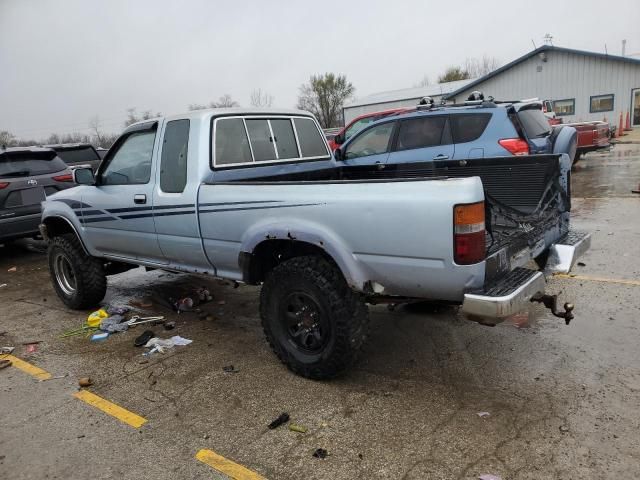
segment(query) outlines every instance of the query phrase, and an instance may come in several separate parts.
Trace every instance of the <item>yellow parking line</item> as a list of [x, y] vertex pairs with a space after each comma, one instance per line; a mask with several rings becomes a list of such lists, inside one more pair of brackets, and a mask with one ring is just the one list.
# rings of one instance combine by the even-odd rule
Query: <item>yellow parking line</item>
[[267, 480], [257, 473], [250, 470], [245, 467], [225, 458], [210, 450], [202, 449], [196, 453], [196, 459], [204, 463], [235, 480]]
[[555, 276], [562, 278], [569, 278], [588, 281], [592, 281], [608, 283], [613, 283], [629, 285], [640, 286], [640, 281], [636, 280], [616, 279], [607, 278], [603, 277], [595, 277], [582, 275], [572, 274], [555, 274]]
[[12, 355], [2, 355], [0, 358], [12, 361], [12, 366], [13, 366], [34, 377], [40, 380], [46, 380], [51, 378], [51, 374], [19, 358]]
[[90, 405], [95, 407], [102, 411], [135, 428], [139, 428], [148, 421], [146, 419], [115, 404], [87, 390], [81, 390], [73, 394], [74, 397], [79, 399]]

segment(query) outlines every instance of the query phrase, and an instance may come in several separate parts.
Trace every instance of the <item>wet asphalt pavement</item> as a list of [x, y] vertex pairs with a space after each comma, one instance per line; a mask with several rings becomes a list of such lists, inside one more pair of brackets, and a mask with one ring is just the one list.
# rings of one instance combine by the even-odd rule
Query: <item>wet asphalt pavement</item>
[[[54, 294], [38, 241], [0, 247], [0, 333], [0, 346], [14, 345], [15, 355], [51, 373], [53, 379], [41, 382], [13, 367], [0, 371], [0, 478], [23, 479], [124, 479], [225, 478], [194, 458], [199, 449], [210, 449], [270, 479], [473, 479], [482, 474], [500, 475], [504, 479], [634, 479], [640, 477], [640, 328], [640, 197], [631, 193], [640, 183], [640, 145], [617, 145], [612, 152], [588, 154], [573, 170], [573, 227], [593, 231], [592, 248], [574, 271], [576, 278], [552, 278], [548, 291], [575, 303], [576, 318], [569, 327], [538, 306], [509, 323], [492, 328], [465, 321], [453, 310], [371, 307], [372, 335], [361, 361], [349, 373], [331, 382], [314, 382], [293, 375], [272, 355], [263, 337], [258, 316], [258, 289], [180, 275], [136, 270], [110, 278], [107, 303], [126, 304], [132, 299], [152, 299], [154, 304], [138, 313], [164, 315], [178, 323], [171, 333], [152, 327], [160, 336], [181, 335], [194, 343], [145, 358], [132, 342], [145, 328], [139, 327], [96, 344], [83, 337], [60, 338], [62, 332], [82, 325], [87, 314], [67, 310]], [[93, 378], [92, 392], [145, 418], [148, 422], [137, 430], [72, 397], [79, 377]], [[207, 318], [190, 312], [177, 315], [163, 305], [165, 299], [206, 284], [214, 299], [201, 307]], [[284, 410], [295, 423], [309, 428], [306, 434], [265, 427]], [[314, 449], [324, 447], [330, 455], [324, 460], [311, 457]], [[23, 343], [39, 341], [36, 351], [29, 353]], [[224, 373], [223, 366], [233, 365], [238, 373]]]

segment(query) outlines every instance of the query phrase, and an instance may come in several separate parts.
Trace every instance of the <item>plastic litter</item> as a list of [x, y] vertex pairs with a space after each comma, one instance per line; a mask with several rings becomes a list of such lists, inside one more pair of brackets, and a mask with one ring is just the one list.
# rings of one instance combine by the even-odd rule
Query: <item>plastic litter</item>
[[303, 434], [307, 432], [307, 428], [303, 426], [295, 424], [289, 424], [288, 428], [289, 428], [290, 431], [298, 432], [299, 433], [303, 433]]
[[3, 346], [5, 347], [0, 347], [0, 354], [10, 354], [14, 351], [15, 347], [7, 346]]
[[127, 322], [128, 326], [132, 326], [147, 323], [162, 323], [165, 317], [163, 316], [159, 316], [141, 317], [137, 315], [132, 316]]
[[17, 266], [16, 268], [15, 266], [10, 268], [6, 271], [9, 272], [16, 272], [17, 270]]
[[290, 418], [288, 413], [284, 412], [283, 412], [274, 420], [268, 425], [268, 428], [273, 430], [274, 429], [280, 426], [289, 421]]
[[37, 350], [38, 343], [30, 343], [25, 345], [26, 347], [26, 353], [32, 354], [30, 353], [35, 353]]
[[491, 415], [490, 412], [478, 412], [477, 414], [480, 418], [489, 417]]
[[91, 336], [91, 341], [96, 342], [103, 341], [107, 339], [109, 335], [109, 333], [107, 332], [104, 332], [100, 333], [96, 333]]
[[1, 284], [0, 283], [0, 288], [3, 288], [9, 285], [5, 283]]
[[12, 365], [12, 364], [11, 360], [7, 359], [4, 359], [0, 360], [0, 370], [8, 367]]
[[479, 480], [501, 480], [503, 479], [499, 476], [491, 474], [483, 474], [478, 477]]
[[189, 311], [193, 308], [194, 304], [194, 303], [193, 299], [189, 297], [185, 297], [177, 301], [173, 304], [174, 309], [179, 313]]
[[88, 316], [87, 321], [87, 325], [90, 327], [99, 327], [101, 320], [110, 316], [109, 315], [104, 309], [100, 309], [94, 312], [93, 312]]
[[155, 338], [151, 338], [144, 346], [146, 348], [151, 348], [151, 351], [147, 352], [146, 355], [150, 355], [156, 351], [163, 353], [167, 349], [173, 348], [175, 346], [182, 346], [189, 345], [193, 341], [179, 336], [174, 336], [168, 339]]
[[328, 455], [327, 449], [319, 448], [315, 450], [312, 456], [316, 458], [323, 459], [325, 459]]

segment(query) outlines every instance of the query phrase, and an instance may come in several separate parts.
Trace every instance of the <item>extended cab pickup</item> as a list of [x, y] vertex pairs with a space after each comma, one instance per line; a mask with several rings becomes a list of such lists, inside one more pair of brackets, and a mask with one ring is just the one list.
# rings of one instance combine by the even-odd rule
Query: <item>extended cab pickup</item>
[[[305, 111], [217, 109], [199, 111], [142, 122], [128, 127], [107, 154], [94, 177], [91, 169], [76, 169], [73, 176], [80, 186], [48, 197], [43, 206], [41, 233], [49, 241], [48, 256], [53, 286], [61, 299], [70, 308], [83, 309], [98, 305], [106, 291], [106, 276], [136, 265], [262, 284], [260, 313], [266, 335], [275, 353], [292, 371], [310, 378], [330, 378], [353, 363], [368, 334], [368, 303], [395, 303], [430, 300], [459, 304], [470, 317], [493, 324], [527, 307], [531, 300], [542, 301], [555, 311], [554, 297], [544, 296], [545, 273], [525, 267], [535, 259], [549, 271], [568, 271], [579, 254], [589, 247], [589, 235], [569, 231], [570, 201], [567, 182], [570, 161], [567, 155], [541, 155], [459, 161], [432, 162], [418, 170], [416, 164], [348, 167], [334, 160], [315, 118]], [[571, 312], [554, 312], [569, 320]]]

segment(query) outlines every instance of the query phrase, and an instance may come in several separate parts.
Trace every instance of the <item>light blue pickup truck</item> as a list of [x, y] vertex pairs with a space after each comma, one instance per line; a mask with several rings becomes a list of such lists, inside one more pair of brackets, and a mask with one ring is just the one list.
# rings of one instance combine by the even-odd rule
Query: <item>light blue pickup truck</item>
[[109, 151], [95, 174], [89, 169], [75, 169], [73, 178], [80, 186], [49, 196], [43, 204], [41, 232], [49, 242], [48, 261], [55, 290], [66, 305], [77, 310], [93, 307], [104, 298], [108, 276], [138, 266], [224, 278], [262, 286], [260, 313], [267, 338], [278, 357], [294, 372], [315, 379], [332, 377], [353, 363], [368, 335], [368, 303], [402, 303], [428, 300], [460, 305], [465, 315], [491, 325], [528, 307], [530, 301], [539, 301], [568, 322], [572, 317], [570, 304], [559, 312], [554, 297], [545, 294], [545, 273], [569, 270], [582, 252], [589, 248], [590, 235], [570, 230], [569, 158], [565, 155], [542, 155], [429, 162], [428, 167], [411, 164], [351, 167], [334, 159], [315, 117], [305, 111], [281, 110], [213, 109], [151, 120], [129, 126]]

